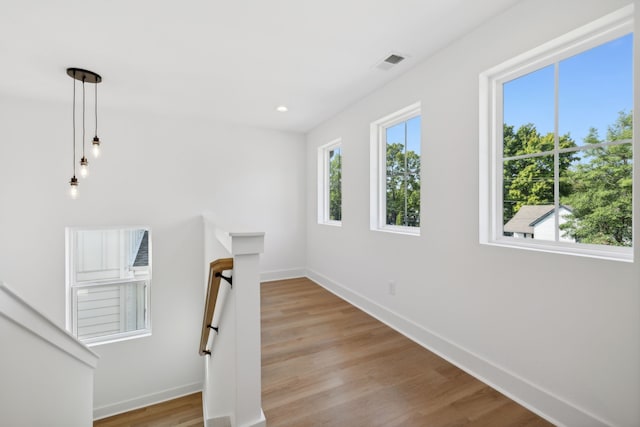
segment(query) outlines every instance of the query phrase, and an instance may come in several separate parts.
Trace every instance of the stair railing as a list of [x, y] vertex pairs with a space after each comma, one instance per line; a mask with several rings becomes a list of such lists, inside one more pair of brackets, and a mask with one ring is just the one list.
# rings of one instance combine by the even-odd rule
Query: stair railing
[[212, 330], [219, 332], [219, 325], [214, 326], [212, 323], [216, 309], [221, 309], [216, 307], [220, 287], [220, 283], [222, 279], [226, 280], [231, 286], [233, 278], [222, 275], [224, 271], [233, 270], [233, 258], [221, 258], [210, 263], [210, 267], [205, 304], [200, 343], [199, 352], [200, 355], [211, 355], [211, 350], [207, 348], [210, 334]]

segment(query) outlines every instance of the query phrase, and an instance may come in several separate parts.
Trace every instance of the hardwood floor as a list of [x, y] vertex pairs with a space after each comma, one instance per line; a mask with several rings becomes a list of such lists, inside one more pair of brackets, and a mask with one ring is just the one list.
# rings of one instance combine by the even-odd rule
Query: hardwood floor
[[[399, 426], [440, 427], [466, 426], [491, 427], [509, 426], [528, 427], [550, 426], [551, 424], [479, 381], [354, 307], [307, 279], [302, 278], [265, 283], [261, 286], [262, 318], [262, 403], [269, 427], [304, 427], [308, 426], [353, 427]], [[96, 421], [95, 427], [127, 427], [203, 426], [201, 393], [197, 393], [181, 398]]]
[[552, 425], [501, 394], [305, 278], [263, 283], [261, 289], [262, 311], [262, 403], [269, 427], [310, 426], [430, 426], [548, 426]]
[[201, 393], [198, 392], [187, 396], [110, 417], [94, 421], [94, 427], [164, 427], [170, 426], [191, 427], [200, 427], [204, 426], [202, 407], [202, 400]]

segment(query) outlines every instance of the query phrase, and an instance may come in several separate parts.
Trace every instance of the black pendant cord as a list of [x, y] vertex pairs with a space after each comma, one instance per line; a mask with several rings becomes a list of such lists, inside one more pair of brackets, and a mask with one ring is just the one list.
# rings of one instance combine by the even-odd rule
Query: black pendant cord
[[85, 161], [85, 109], [85, 80], [83, 77], [82, 85], [83, 99], [83, 103], [82, 107], [83, 111], [82, 116], [83, 129], [82, 136], [82, 147], [83, 161]]
[[94, 85], [95, 89], [94, 103], [95, 109], [95, 134], [93, 134], [97, 137], [98, 120], [97, 107], [98, 98], [97, 91], [97, 83]]
[[75, 127], [76, 123], [75, 114], [75, 109], [76, 87], [75, 78], [74, 76], [73, 83], [73, 96], [72, 110], [73, 139], [73, 177], [75, 177], [76, 165], [76, 148]]

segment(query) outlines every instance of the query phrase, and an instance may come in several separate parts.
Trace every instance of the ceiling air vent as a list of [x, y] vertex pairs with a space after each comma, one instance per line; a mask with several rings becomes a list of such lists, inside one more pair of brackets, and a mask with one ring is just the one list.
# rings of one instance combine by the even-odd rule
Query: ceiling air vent
[[393, 54], [389, 55], [384, 61], [390, 64], [395, 65], [404, 60], [405, 58], [399, 55]]
[[404, 56], [397, 54], [390, 54], [377, 65], [377, 68], [383, 70], [388, 70], [390, 69], [404, 60], [405, 58]]

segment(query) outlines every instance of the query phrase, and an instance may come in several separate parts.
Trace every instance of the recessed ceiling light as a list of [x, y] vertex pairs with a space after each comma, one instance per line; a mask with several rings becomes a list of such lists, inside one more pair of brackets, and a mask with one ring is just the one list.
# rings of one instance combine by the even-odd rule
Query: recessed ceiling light
[[288, 109], [285, 105], [281, 105], [276, 108], [276, 110], [279, 112], [287, 112], [288, 110]]

